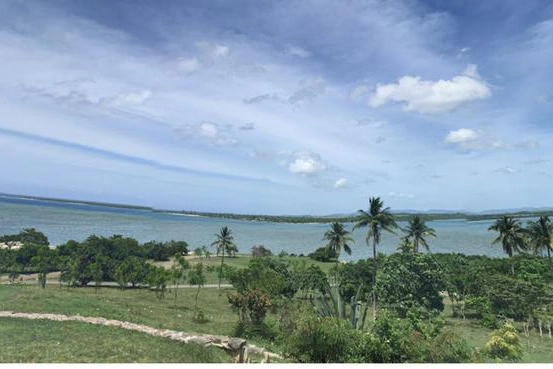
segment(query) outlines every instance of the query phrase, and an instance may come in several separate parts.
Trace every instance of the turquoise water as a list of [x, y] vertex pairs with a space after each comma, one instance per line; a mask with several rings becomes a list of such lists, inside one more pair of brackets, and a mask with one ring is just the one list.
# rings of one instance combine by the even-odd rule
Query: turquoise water
[[[203, 245], [210, 246], [221, 227], [226, 226], [232, 229], [240, 252], [249, 254], [252, 246], [262, 244], [276, 253], [284, 250], [290, 253], [307, 254], [324, 244], [322, 238], [324, 233], [328, 228], [328, 224], [293, 224], [230, 220], [161, 213], [145, 210], [114, 208], [80, 204], [71, 204], [0, 196], [0, 235], [19, 233], [20, 229], [33, 227], [47, 235], [52, 245], [59, 245], [71, 239], [81, 241], [92, 234], [107, 236], [118, 234], [135, 238], [140, 242], [153, 241], [185, 240], [192, 248]], [[492, 256], [503, 256], [500, 246], [490, 246], [495, 234], [486, 230], [493, 221], [440, 220], [426, 223], [435, 230], [438, 237], [429, 239], [431, 252], [461, 252], [465, 254], [478, 254]], [[352, 248], [354, 253], [350, 256], [343, 253], [342, 260], [355, 260], [372, 255], [371, 250], [365, 243], [365, 230], [356, 230], [353, 235], [356, 242]], [[387, 254], [395, 252], [401, 235], [392, 235], [384, 234], [377, 250]], [[399, 222], [400, 227], [405, 227], [405, 223]], [[346, 226], [351, 229], [351, 223]]]

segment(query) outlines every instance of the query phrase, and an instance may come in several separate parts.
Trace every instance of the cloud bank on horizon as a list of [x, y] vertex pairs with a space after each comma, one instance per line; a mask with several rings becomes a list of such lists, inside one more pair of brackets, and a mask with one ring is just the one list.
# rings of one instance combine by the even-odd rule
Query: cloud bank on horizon
[[366, 207], [369, 196], [379, 196], [394, 209], [459, 209], [474, 210], [553, 205], [553, 192], [549, 191], [553, 168], [553, 47], [553, 5], [546, 0], [449, 2], [405, 0], [301, 1], [119, 1], [115, 2], [8, 0], [0, 3], [0, 192], [138, 204], [160, 208], [223, 212], [278, 214], [314, 214], [347, 213]]

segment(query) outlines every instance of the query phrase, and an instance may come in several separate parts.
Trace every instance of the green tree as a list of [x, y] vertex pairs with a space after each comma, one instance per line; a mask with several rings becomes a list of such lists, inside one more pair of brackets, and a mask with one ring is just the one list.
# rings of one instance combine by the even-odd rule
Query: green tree
[[220, 294], [220, 287], [222, 278], [224, 261], [225, 251], [229, 253], [229, 254], [233, 252], [232, 250], [236, 250], [236, 246], [234, 243], [234, 238], [232, 232], [229, 228], [225, 226], [221, 229], [219, 234], [215, 234], [216, 240], [211, 244], [217, 249], [217, 254], [222, 253], [221, 263], [219, 275], [218, 288]]
[[142, 259], [132, 256], [134, 257], [130, 257], [119, 264], [115, 271], [114, 275], [115, 279], [120, 286], [124, 289], [130, 283], [134, 289], [138, 284], [143, 282], [146, 277], [147, 269], [145, 263]]
[[55, 270], [56, 263], [56, 252], [48, 247], [44, 245], [38, 247], [36, 255], [32, 257], [31, 262], [34, 267], [38, 273], [38, 281], [42, 288], [45, 288], [46, 282], [46, 277], [48, 273]]
[[443, 310], [444, 306], [442, 297], [439, 293], [446, 289], [446, 283], [441, 269], [432, 256], [433, 255], [408, 252], [403, 253], [398, 253], [388, 256], [379, 271], [379, 277], [376, 286], [381, 302], [385, 305], [387, 305], [403, 318], [410, 309], [417, 309], [422, 308], [431, 313]]
[[169, 271], [162, 267], [156, 266], [149, 266], [148, 273], [146, 277], [146, 281], [150, 287], [154, 289], [157, 298], [161, 300], [165, 297], [165, 293], [167, 284], [171, 276]]
[[[521, 252], [525, 250], [525, 231], [521, 226], [519, 221], [510, 216], [504, 215], [488, 228], [488, 230], [499, 232], [498, 237], [492, 241], [492, 245], [501, 242], [504, 252], [508, 254], [509, 258], [511, 258], [515, 252]], [[514, 276], [514, 263], [511, 261], [511, 272]]]
[[204, 244], [203, 246], [202, 244], [202, 248], [201, 246], [204, 255], [205, 255], [206, 258], [210, 258], [211, 253]]
[[89, 265], [89, 269], [91, 270], [92, 278], [95, 283], [94, 284], [95, 291], [97, 292], [101, 286], [103, 280], [104, 272], [104, 263], [102, 259], [99, 259]]
[[328, 241], [326, 248], [333, 251], [336, 255], [336, 270], [338, 270], [339, 256], [342, 249], [349, 255], [351, 255], [351, 249], [349, 244], [355, 242], [350, 233], [345, 229], [343, 224], [338, 222], [333, 222], [330, 227], [330, 230], [325, 232], [323, 240]]
[[171, 275], [174, 286], [174, 300], [176, 305], [177, 296], [177, 292], [180, 284], [185, 277], [185, 271], [190, 268], [190, 265], [183, 255], [175, 254], [173, 264], [171, 268]]
[[434, 229], [427, 226], [424, 220], [418, 215], [416, 215], [410, 219], [406, 231], [408, 238], [413, 240], [414, 250], [417, 253], [419, 249], [419, 244], [425, 247], [426, 250], [429, 251], [429, 247], [425, 237], [437, 237]]
[[528, 222], [527, 228], [529, 233], [530, 241], [532, 245], [536, 251], [546, 250], [548, 258], [549, 266], [550, 271], [553, 271], [553, 267], [551, 257], [551, 251], [553, 248], [553, 225], [550, 220], [548, 216], [541, 216], [537, 222]]
[[[353, 230], [363, 227], [367, 227], [367, 232], [366, 241], [368, 246], [370, 240], [372, 240], [373, 254], [373, 282], [376, 283], [377, 264], [376, 261], [377, 259], [376, 246], [380, 243], [382, 231], [386, 231], [391, 233], [395, 233], [394, 230], [398, 227], [390, 211], [389, 207], [384, 208], [384, 205], [382, 201], [379, 197], [371, 197], [369, 200], [369, 211], [359, 210], [359, 219], [354, 225]], [[376, 289], [373, 285], [372, 295], [373, 305], [373, 320], [376, 319]]]
[[195, 298], [194, 312], [194, 316], [196, 319], [197, 305], [198, 298], [200, 291], [201, 287], [203, 287], [206, 281], [206, 277], [204, 273], [203, 267], [203, 263], [198, 263], [189, 271], [188, 276], [189, 285], [198, 287], [197, 292]]
[[41, 232], [37, 231], [33, 228], [26, 228], [21, 231], [19, 235], [19, 241], [24, 244], [32, 244], [48, 246], [49, 244], [48, 238]]

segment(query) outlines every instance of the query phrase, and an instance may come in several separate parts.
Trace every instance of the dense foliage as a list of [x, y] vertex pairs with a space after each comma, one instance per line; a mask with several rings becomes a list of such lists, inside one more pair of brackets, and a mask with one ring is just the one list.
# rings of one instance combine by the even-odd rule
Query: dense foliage
[[[341, 250], [349, 253], [353, 244], [349, 231], [342, 223], [333, 223], [323, 236], [326, 246], [317, 249], [308, 256], [317, 261], [335, 261], [332, 267], [305, 259], [299, 260], [291, 256], [276, 257], [262, 245], [252, 246], [252, 257], [247, 265], [231, 266], [224, 263], [226, 257], [239, 258], [232, 231], [225, 226], [215, 235], [212, 245], [220, 256], [219, 288], [224, 277], [234, 288], [227, 292], [227, 300], [237, 317], [234, 335], [268, 340], [291, 360], [305, 363], [358, 362], [392, 363], [411, 362], [462, 362], [484, 360], [519, 361], [523, 355], [516, 326], [523, 326], [526, 334], [533, 329], [542, 333], [553, 326], [553, 275], [550, 262], [551, 226], [549, 219], [543, 216], [538, 222], [528, 222], [528, 230], [516, 219], [506, 216], [497, 220], [489, 229], [495, 233], [494, 244], [500, 245], [508, 257], [496, 258], [474, 255], [430, 253], [426, 237], [435, 237], [435, 231], [425, 225], [423, 216], [411, 219], [396, 253], [389, 255], [378, 254], [377, 250], [383, 231], [399, 232], [392, 214], [379, 198], [371, 198], [368, 211], [361, 211], [354, 228], [364, 228], [373, 258], [346, 263], [338, 261]], [[72, 241], [50, 249], [46, 235], [31, 228], [23, 230], [20, 234], [4, 236], [0, 240], [22, 243], [20, 248], [0, 250], [0, 269], [14, 281], [18, 274], [36, 273], [40, 285], [45, 288], [47, 273], [61, 271], [61, 280], [72, 286], [94, 285], [97, 289], [106, 281], [115, 282], [122, 288], [147, 286], [161, 300], [171, 285], [177, 287], [185, 281], [195, 289], [194, 322], [200, 322], [206, 319], [198, 303], [198, 297], [207, 280], [205, 273], [219, 264], [218, 260], [205, 267], [210, 254], [205, 247], [194, 250], [196, 261], [189, 263], [184, 256], [189, 251], [185, 241], [158, 242], [152, 241], [142, 245], [134, 239], [117, 235], [106, 237], [92, 235], [82, 242]], [[472, 350], [444, 320], [444, 298], [449, 298], [453, 318], [466, 319], [495, 330], [483, 350]], [[151, 261], [163, 261], [173, 259], [171, 267], [155, 266]], [[174, 288], [175, 302], [178, 288]]]

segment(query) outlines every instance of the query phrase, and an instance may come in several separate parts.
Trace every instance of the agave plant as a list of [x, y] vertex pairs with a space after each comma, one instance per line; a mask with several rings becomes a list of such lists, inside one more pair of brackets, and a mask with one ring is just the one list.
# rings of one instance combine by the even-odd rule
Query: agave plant
[[342, 296], [339, 291], [338, 286], [331, 286], [327, 284], [326, 288], [327, 294], [321, 296], [313, 302], [319, 315], [323, 317], [329, 317], [339, 319], [348, 320], [350, 323], [353, 329], [363, 330], [368, 308], [368, 304], [362, 304], [360, 300], [362, 293], [362, 284], [359, 285], [355, 296], [352, 296], [350, 303], [350, 313], [348, 318], [346, 311], [346, 304]]

